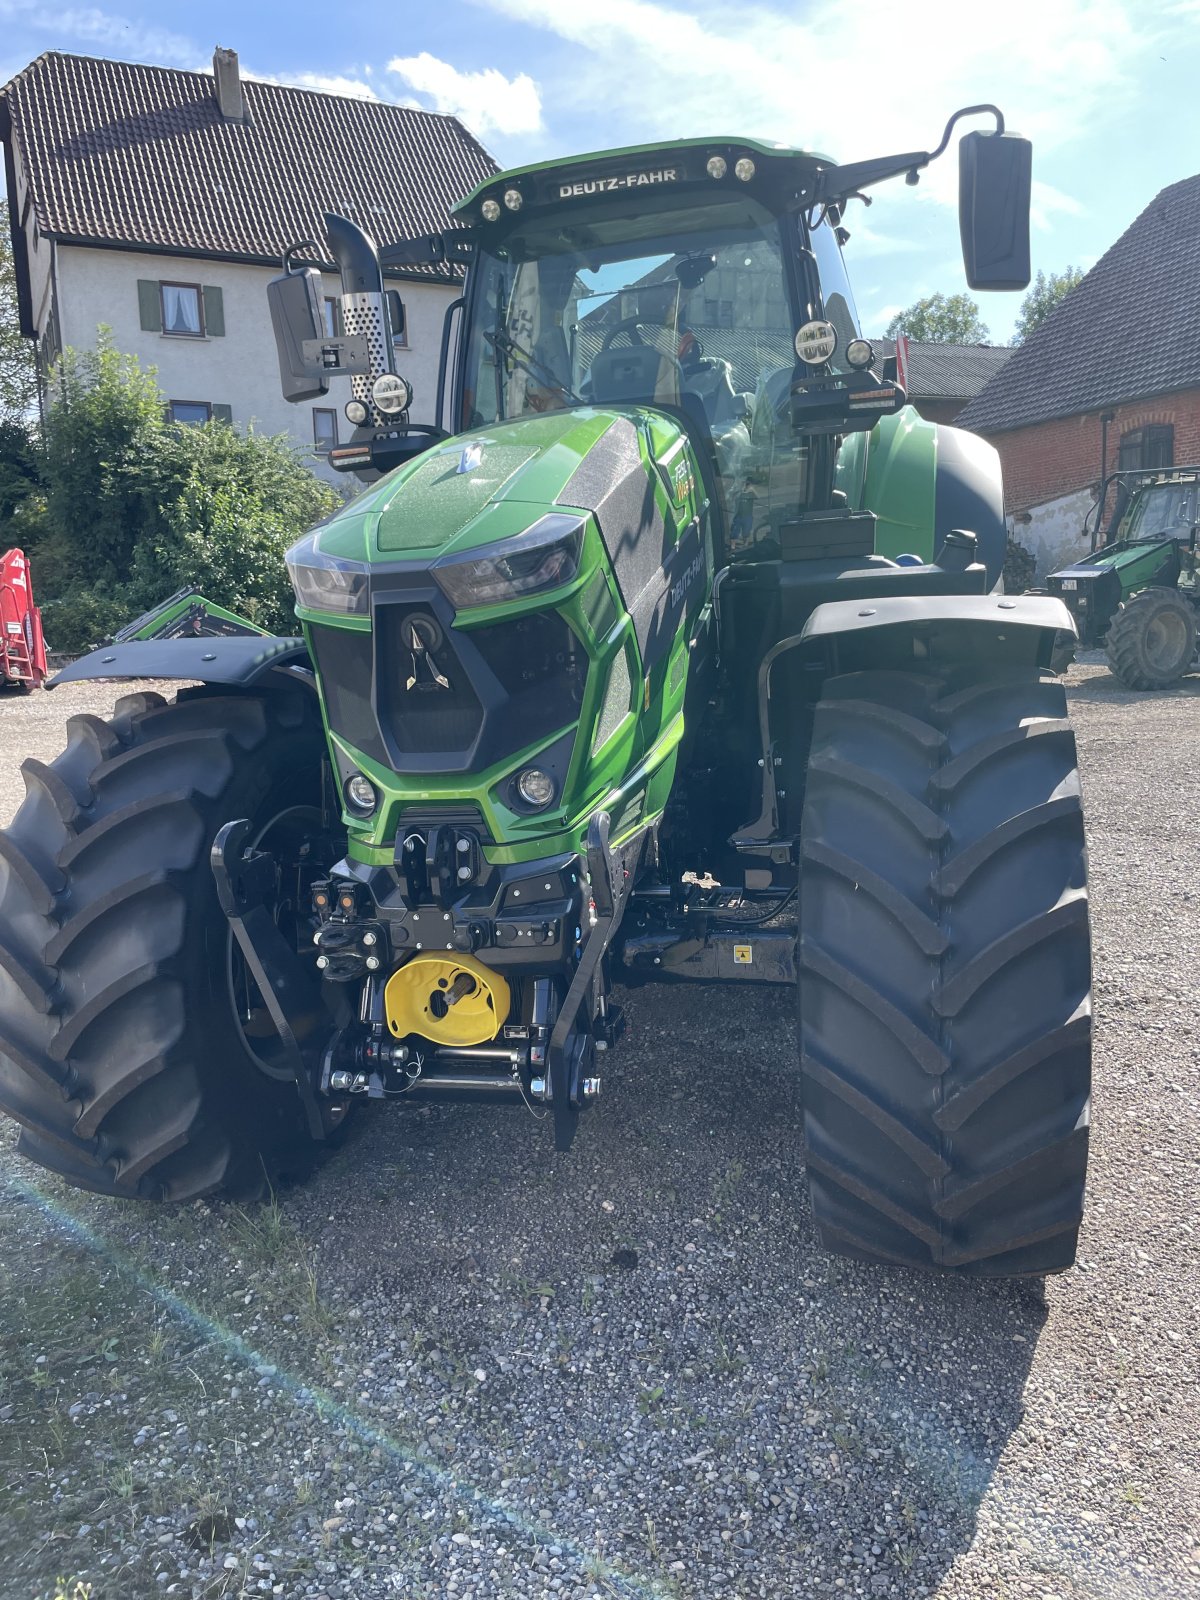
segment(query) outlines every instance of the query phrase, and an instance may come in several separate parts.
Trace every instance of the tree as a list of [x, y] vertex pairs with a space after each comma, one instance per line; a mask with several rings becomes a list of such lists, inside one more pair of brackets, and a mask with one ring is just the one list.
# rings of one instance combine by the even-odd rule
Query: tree
[[293, 598], [281, 555], [288, 545], [339, 504], [337, 491], [310, 472], [287, 437], [241, 433], [222, 421], [189, 428], [166, 421], [166, 402], [153, 373], [142, 371], [136, 359], [116, 350], [107, 331], [102, 329], [95, 352], [66, 351], [51, 383], [41, 468], [42, 493], [28, 496], [21, 510], [23, 541], [31, 553], [49, 641], [58, 650], [86, 649], [181, 586], [196, 585], [208, 598], [238, 611], [265, 628], [289, 632]]
[[917, 301], [893, 317], [886, 330], [889, 339], [903, 333], [916, 342], [967, 344], [987, 343], [990, 337], [988, 327], [981, 321], [978, 303], [966, 293], [950, 295], [936, 293]]
[[1048, 276], [1039, 269], [1032, 286], [1021, 303], [1012, 340], [1013, 345], [1021, 345], [1029, 336], [1083, 278], [1083, 270], [1069, 266], [1061, 273], [1052, 273]]
[[0, 421], [26, 422], [37, 409], [37, 378], [34, 345], [20, 331], [16, 284], [6, 203], [0, 202]]

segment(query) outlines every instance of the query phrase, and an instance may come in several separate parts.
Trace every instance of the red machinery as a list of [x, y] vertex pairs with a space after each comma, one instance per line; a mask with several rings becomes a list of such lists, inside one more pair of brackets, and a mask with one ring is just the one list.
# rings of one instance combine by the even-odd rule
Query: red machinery
[[0, 688], [18, 687], [27, 692], [42, 683], [47, 675], [46, 655], [40, 613], [33, 602], [29, 566], [22, 549], [12, 548], [0, 560]]

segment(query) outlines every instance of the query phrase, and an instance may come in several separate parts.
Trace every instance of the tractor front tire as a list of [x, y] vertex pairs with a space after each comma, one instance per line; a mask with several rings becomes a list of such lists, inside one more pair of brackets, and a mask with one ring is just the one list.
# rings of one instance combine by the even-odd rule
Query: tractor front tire
[[951, 681], [882, 670], [828, 680], [816, 712], [803, 819], [799, 965], [801, 1071], [807, 1163], [814, 1218], [823, 1244], [841, 1254], [921, 1268], [991, 1276], [1042, 1274], [1066, 1269], [1074, 1260], [1086, 1175], [1090, 1082], [1090, 956], [1084, 836], [1075, 749], [1061, 684], [1035, 671], [991, 681]]
[[305, 694], [253, 694], [185, 688], [171, 704], [157, 694], [133, 694], [119, 700], [111, 722], [84, 714], [69, 718], [67, 749], [49, 765], [25, 761], [26, 798], [0, 841], [0, 1107], [20, 1124], [19, 1151], [78, 1187], [113, 1196], [182, 1202], [215, 1192], [251, 1198], [277, 1175], [304, 1175], [319, 1145], [310, 1135], [294, 1081], [265, 1069], [251, 1052], [236, 1007], [231, 934], [218, 902], [209, 860], [211, 842], [225, 821], [245, 816], [259, 832], [274, 818], [304, 816], [320, 804], [324, 743], [316, 707]]
[[1138, 691], [1169, 687], [1190, 669], [1197, 650], [1197, 611], [1176, 589], [1150, 586], [1122, 605], [1111, 621], [1104, 642], [1110, 670], [1124, 686]]

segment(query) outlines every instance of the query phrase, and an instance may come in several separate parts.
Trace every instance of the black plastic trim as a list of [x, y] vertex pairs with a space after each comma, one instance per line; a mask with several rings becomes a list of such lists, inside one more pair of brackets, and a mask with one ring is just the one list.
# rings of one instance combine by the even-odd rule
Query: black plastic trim
[[258, 685], [272, 672], [282, 668], [312, 668], [304, 638], [269, 636], [209, 636], [192, 638], [139, 640], [101, 647], [67, 666], [44, 685], [48, 690], [69, 682], [103, 679], [156, 679], [196, 681], [248, 687]]

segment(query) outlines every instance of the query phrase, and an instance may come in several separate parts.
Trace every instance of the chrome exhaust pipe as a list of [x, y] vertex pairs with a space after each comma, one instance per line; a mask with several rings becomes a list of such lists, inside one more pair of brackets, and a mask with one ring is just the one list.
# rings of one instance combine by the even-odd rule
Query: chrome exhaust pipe
[[352, 396], [366, 405], [377, 423], [384, 420], [372, 400], [372, 388], [378, 376], [396, 371], [381, 267], [375, 244], [356, 223], [336, 214], [326, 213], [325, 220], [327, 243], [340, 272], [342, 317], [345, 335], [366, 338], [370, 372], [351, 376]]

